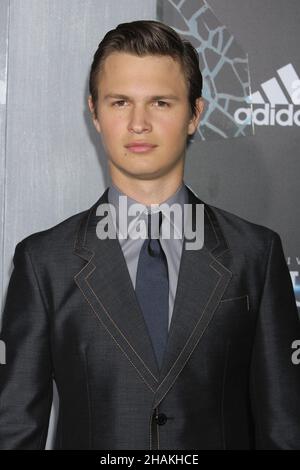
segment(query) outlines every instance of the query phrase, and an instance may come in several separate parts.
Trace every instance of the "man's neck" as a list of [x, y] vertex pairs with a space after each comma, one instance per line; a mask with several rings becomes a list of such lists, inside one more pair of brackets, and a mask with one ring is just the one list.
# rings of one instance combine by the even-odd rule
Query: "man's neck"
[[167, 184], [162, 185], [162, 183], [157, 184], [152, 181], [135, 182], [135, 185], [124, 185], [120, 184], [120, 181], [114, 181], [112, 178], [112, 183], [116, 186], [119, 191], [138, 202], [148, 206], [152, 204], [160, 204], [167, 200], [176, 193], [183, 183], [183, 180], [181, 180]]
[[120, 174], [116, 175], [112, 171], [110, 174], [112, 183], [116, 186], [119, 191], [138, 202], [145, 205], [149, 206], [152, 204], [161, 204], [175, 194], [184, 183], [182, 174], [170, 177], [170, 175], [157, 179], [148, 180], [135, 178], [127, 178]]

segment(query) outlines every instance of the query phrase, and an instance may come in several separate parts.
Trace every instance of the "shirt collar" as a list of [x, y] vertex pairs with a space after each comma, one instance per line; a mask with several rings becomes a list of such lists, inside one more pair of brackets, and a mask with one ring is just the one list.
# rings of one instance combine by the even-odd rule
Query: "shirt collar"
[[120, 224], [120, 217], [126, 217], [127, 214], [124, 214], [122, 210], [119, 215], [119, 196], [127, 196], [127, 206], [129, 211], [130, 206], [134, 204], [140, 204], [142, 207], [142, 212], [138, 215], [134, 217], [132, 216], [128, 216], [127, 227], [128, 229], [129, 223], [135, 225], [141, 220], [146, 220], [149, 212], [157, 212], [161, 210], [166, 218], [174, 227], [174, 231], [182, 238], [183, 222], [182, 220], [182, 225], [178, 225], [177, 219], [171, 220], [169, 218], [169, 213], [165, 211], [164, 204], [171, 206], [178, 203], [181, 207], [182, 214], [184, 214], [184, 204], [188, 204], [188, 192], [184, 183], [182, 183], [173, 195], [172, 195], [166, 200], [159, 204], [148, 206], [139, 202], [123, 193], [113, 182], [108, 191], [108, 202], [114, 206], [116, 215], [116, 228], [118, 233], [121, 233], [123, 238], [127, 238], [128, 233], [123, 233], [121, 229], [125, 224]]

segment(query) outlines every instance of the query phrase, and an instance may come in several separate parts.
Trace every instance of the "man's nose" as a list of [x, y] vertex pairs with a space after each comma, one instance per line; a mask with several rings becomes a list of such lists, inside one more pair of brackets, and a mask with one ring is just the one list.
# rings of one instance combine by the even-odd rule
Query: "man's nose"
[[139, 133], [149, 131], [151, 130], [151, 126], [149, 117], [149, 113], [148, 113], [146, 108], [142, 105], [140, 106], [135, 106], [132, 108], [130, 116], [128, 125], [129, 131], [131, 131]]

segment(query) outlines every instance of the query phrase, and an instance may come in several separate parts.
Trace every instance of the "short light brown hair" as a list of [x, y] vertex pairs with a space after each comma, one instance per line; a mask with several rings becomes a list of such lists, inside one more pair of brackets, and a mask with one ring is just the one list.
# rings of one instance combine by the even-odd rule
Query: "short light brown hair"
[[201, 72], [199, 68], [199, 60], [197, 52], [189, 41], [181, 38], [172, 28], [161, 22], [153, 20], [139, 20], [128, 23], [121, 23], [115, 29], [108, 31], [100, 43], [95, 53], [91, 67], [89, 81], [89, 89], [94, 109], [96, 115], [96, 110], [98, 98], [98, 85], [99, 73], [106, 58], [113, 52], [121, 52], [130, 53], [138, 56], [153, 55], [157, 55], [170, 56], [181, 64], [183, 72], [187, 80], [188, 92], [188, 98], [192, 117], [196, 115], [196, 99], [202, 96], [202, 86], [203, 82]]

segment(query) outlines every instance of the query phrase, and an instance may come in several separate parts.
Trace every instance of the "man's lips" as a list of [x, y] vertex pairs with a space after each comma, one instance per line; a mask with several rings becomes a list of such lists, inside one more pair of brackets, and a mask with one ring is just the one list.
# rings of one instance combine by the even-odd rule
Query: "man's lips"
[[145, 152], [153, 149], [158, 146], [156, 145], [145, 142], [133, 142], [124, 146], [130, 150], [130, 151], [138, 153]]

